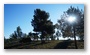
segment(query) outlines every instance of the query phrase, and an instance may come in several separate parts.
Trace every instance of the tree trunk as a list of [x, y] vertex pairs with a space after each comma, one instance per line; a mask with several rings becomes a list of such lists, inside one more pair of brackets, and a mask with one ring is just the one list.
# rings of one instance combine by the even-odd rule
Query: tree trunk
[[75, 33], [75, 26], [73, 26], [74, 32], [74, 36], [75, 48], [78, 49], [77, 44]]
[[37, 40], [38, 42], [38, 37]]
[[44, 33], [42, 31], [41, 38], [41, 44], [44, 44], [45, 42], [44, 37]]

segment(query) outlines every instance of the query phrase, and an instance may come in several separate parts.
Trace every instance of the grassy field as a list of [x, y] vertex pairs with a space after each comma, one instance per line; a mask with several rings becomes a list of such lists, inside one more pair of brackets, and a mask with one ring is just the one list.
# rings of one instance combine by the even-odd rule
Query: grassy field
[[[50, 42], [46, 41], [47, 42], [43, 44], [42, 45], [40, 41], [37, 41], [29, 43], [20, 43], [6, 44], [4, 45], [4, 49], [75, 49], [74, 41], [70, 40], [56, 40], [52, 41], [48, 41]], [[84, 41], [77, 41], [78, 49], [84, 49]]]

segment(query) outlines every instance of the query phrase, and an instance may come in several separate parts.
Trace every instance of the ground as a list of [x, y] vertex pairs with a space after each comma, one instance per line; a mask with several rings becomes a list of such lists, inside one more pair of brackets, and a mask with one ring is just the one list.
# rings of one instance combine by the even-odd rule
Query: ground
[[[72, 40], [55, 40], [53, 41], [45, 41], [47, 42], [43, 44], [42, 45], [40, 41], [36, 41], [29, 43], [18, 43], [14, 44], [16, 43], [12, 44], [4, 45], [4, 49], [75, 49], [74, 41]], [[78, 50], [79, 49], [84, 49], [84, 41], [77, 41]]]

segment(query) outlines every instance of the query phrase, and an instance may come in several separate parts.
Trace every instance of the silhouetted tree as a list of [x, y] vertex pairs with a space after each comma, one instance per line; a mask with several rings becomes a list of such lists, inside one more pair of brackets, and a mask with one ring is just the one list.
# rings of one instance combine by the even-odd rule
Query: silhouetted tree
[[19, 42], [22, 43], [28, 43], [26, 42], [30, 43], [32, 41], [31, 38], [27, 37], [23, 37], [22, 40], [21, 38]]
[[58, 41], [60, 36], [61, 38], [61, 29], [60, 24], [56, 23], [55, 26], [55, 28], [57, 29], [56, 33], [57, 39]]
[[7, 40], [4, 35], [4, 44], [7, 43]]
[[37, 40], [38, 42], [38, 37], [39, 39], [38, 34], [39, 33], [32, 33], [34, 40], [34, 41]]
[[30, 31], [28, 34], [29, 35], [27, 36], [32, 38], [32, 33]]
[[53, 24], [51, 21], [52, 20], [48, 20], [49, 16], [49, 13], [46, 12], [42, 10], [38, 9], [34, 10], [34, 16], [33, 17], [35, 18], [33, 18], [31, 23], [34, 28], [33, 31], [41, 33], [41, 43], [44, 43], [45, 42], [44, 39], [47, 34], [49, 34], [50, 35], [54, 33], [54, 29]]
[[19, 39], [21, 40], [18, 42], [22, 43], [26, 43], [29, 42], [29, 44], [32, 40], [31, 39], [31, 35], [29, 33], [28, 35], [25, 33], [23, 33], [23, 37]]
[[81, 36], [82, 36], [83, 39], [84, 37], [84, 13], [82, 9], [80, 10], [77, 6], [77, 8], [71, 6], [66, 12], [69, 16], [74, 15], [76, 16], [77, 20], [76, 21], [78, 22], [75, 23], [76, 29], [76, 35]]
[[55, 35], [53, 35], [53, 39], [54, 41], [57, 36]]
[[61, 34], [59, 31], [56, 32], [57, 39], [58, 41]]
[[17, 28], [17, 34], [18, 38], [21, 38], [22, 34], [22, 31], [19, 25]]
[[29, 32], [29, 34], [28, 34], [30, 38], [34, 40], [34, 41], [37, 40], [37, 42], [39, 37], [38, 34], [40, 33], [35, 33]]
[[[63, 15], [62, 15], [60, 20], [58, 20], [59, 25], [60, 24], [62, 35], [63, 33], [63, 37], [70, 37], [74, 36], [75, 44], [75, 47], [78, 48], [77, 45], [76, 38], [76, 34], [78, 36], [82, 36], [83, 38], [84, 34], [84, 12], [81, 10], [78, 9], [80, 8], [76, 8], [71, 6], [67, 11], [65, 11]], [[76, 18], [75, 22], [70, 24], [67, 20], [67, 18], [70, 16], [76, 16]], [[74, 32], [73, 31], [74, 28]], [[74, 35], [72, 34], [74, 33]]]
[[15, 43], [13, 42], [17, 42], [21, 39], [22, 33], [20, 26], [18, 26], [16, 30], [17, 31], [13, 31], [15, 32], [11, 34], [9, 40], [8, 38], [9, 42]]
[[55, 36], [53, 35], [50, 36], [51, 40], [55, 40]]
[[17, 35], [15, 30], [14, 33], [13, 32], [10, 36], [10, 38], [14, 40], [17, 39], [18, 36]]

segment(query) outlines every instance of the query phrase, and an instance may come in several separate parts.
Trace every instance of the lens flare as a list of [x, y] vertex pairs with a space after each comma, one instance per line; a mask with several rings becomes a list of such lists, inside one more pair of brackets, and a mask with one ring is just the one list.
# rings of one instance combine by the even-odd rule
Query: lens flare
[[74, 22], [76, 19], [76, 17], [70, 16], [70, 18], [69, 16], [67, 20], [70, 22]]

